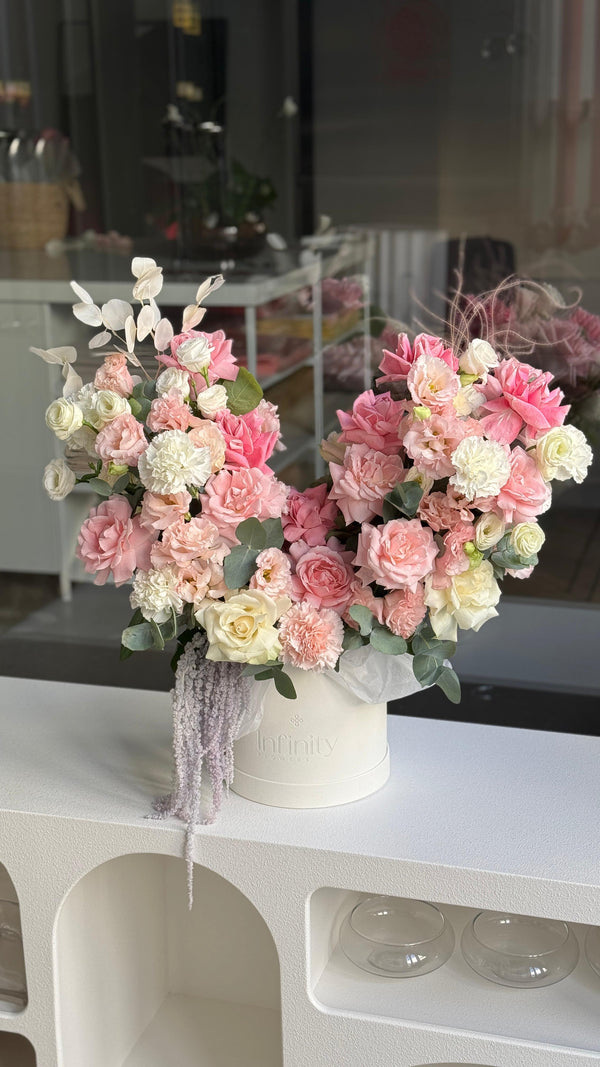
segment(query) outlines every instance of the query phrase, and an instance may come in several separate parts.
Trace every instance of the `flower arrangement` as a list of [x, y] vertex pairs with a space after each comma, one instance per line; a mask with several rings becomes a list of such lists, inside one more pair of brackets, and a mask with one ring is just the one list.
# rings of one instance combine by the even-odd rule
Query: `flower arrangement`
[[[496, 613], [503, 575], [529, 576], [545, 538], [537, 517], [550, 507], [552, 479], [582, 481], [593, 455], [581, 430], [563, 423], [568, 412], [561, 389], [551, 387], [551, 375], [513, 357], [501, 359], [490, 343], [478, 337], [455, 349], [433, 335], [399, 336], [396, 351], [384, 350], [376, 387], [359, 394], [350, 412], [339, 412], [340, 430], [322, 443], [329, 474], [303, 493], [278, 481], [267, 462], [280, 443], [279, 416], [249, 372], [237, 367], [226, 335], [197, 330], [206, 312], [201, 301], [224, 280], [219, 275], [201, 285], [177, 335], [156, 304], [163, 273], [153, 260], [136, 258], [132, 262], [137, 319], [130, 303], [112, 299], [100, 309], [76, 282], [75, 317], [101, 330], [90, 340], [91, 349], [108, 348], [92, 382], [84, 385], [74, 370], [75, 348], [33, 349], [48, 362], [63, 364], [64, 392], [46, 411], [46, 423], [68, 446], [68, 456], [47, 465], [43, 484], [57, 501], [82, 482], [101, 496], [80, 529], [77, 554], [97, 584], [131, 582], [132, 619], [122, 634], [122, 656], [177, 640], [176, 663], [189, 642], [201, 632], [207, 661], [238, 663], [258, 680], [272, 678], [282, 695], [296, 696], [286, 669], [337, 670], [343, 652], [366, 644], [390, 656], [411, 653], [415, 678], [424, 686], [437, 683], [452, 701], [460, 700], [459, 682], [449, 664], [460, 628], [477, 630]], [[143, 379], [135, 344], [151, 338], [157, 358], [156, 377]]]

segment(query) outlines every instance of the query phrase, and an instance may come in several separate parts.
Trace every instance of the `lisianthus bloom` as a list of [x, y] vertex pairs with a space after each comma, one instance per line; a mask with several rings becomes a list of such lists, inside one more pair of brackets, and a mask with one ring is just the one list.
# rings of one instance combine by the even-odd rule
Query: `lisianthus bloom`
[[343, 632], [343, 624], [341, 618], [335, 611], [325, 608], [318, 609], [305, 601], [294, 605], [282, 617], [279, 627], [279, 638], [281, 645], [281, 657], [284, 663], [305, 670], [316, 670], [333, 669], [342, 652]]
[[[232, 342], [226, 338], [225, 334], [221, 329], [211, 334], [193, 330], [189, 330], [172, 338], [170, 345], [170, 353], [159, 353], [157, 357], [158, 361], [168, 366], [176, 367], [182, 370], [187, 370], [184, 364], [179, 361], [177, 354], [180, 347], [195, 338], [202, 339], [205, 343], [205, 348], [209, 353], [210, 359], [205, 369], [211, 386], [221, 379], [233, 381], [237, 378], [238, 368], [231, 350]], [[207, 384], [201, 369], [195, 372], [190, 371], [189, 375], [198, 392], [206, 389]]]
[[437, 557], [435, 564], [435, 571], [432, 577], [432, 584], [437, 588], [449, 585], [453, 577], [468, 569], [470, 565], [470, 558], [464, 549], [467, 542], [474, 542], [475, 534], [475, 529], [472, 523], [461, 522], [445, 534], [443, 541], [443, 554]]
[[203, 514], [214, 522], [223, 538], [230, 544], [237, 544], [238, 540], [235, 534], [236, 527], [245, 519], [254, 517], [260, 520], [279, 517], [284, 509], [287, 493], [287, 487], [271, 475], [267, 475], [255, 468], [241, 468], [232, 470], [223, 469], [208, 481], [203, 499]]
[[207, 598], [217, 599], [224, 596], [228, 591], [224, 581], [223, 566], [215, 561], [198, 558], [176, 567], [177, 580], [176, 591], [184, 603], [191, 603], [197, 607]]
[[127, 366], [127, 359], [124, 353], [112, 353], [105, 357], [103, 363], [95, 373], [94, 384], [97, 390], [110, 390], [124, 397], [128, 397], [132, 394], [134, 387], [134, 382]]
[[364, 444], [352, 444], [346, 449], [343, 465], [331, 463], [330, 470], [333, 481], [330, 498], [336, 501], [344, 516], [346, 523], [363, 522], [383, 513], [383, 499], [404, 476], [404, 468], [401, 458], [397, 455], [388, 455], [370, 448]]
[[226, 410], [217, 413], [215, 421], [225, 440], [225, 465], [231, 468], [248, 467], [258, 468], [265, 474], [272, 473], [266, 462], [272, 455], [279, 438], [279, 426], [275, 429], [265, 432], [263, 428], [265, 414], [255, 409], [245, 414], [237, 416]]
[[349, 443], [364, 444], [373, 449], [388, 454], [398, 453], [401, 445], [399, 434], [400, 423], [404, 412], [404, 403], [393, 400], [389, 393], [374, 394], [372, 389], [364, 392], [355, 400], [351, 414], [340, 410], [337, 413], [342, 430], [341, 439]]
[[326, 534], [332, 529], [337, 512], [337, 507], [334, 501], [329, 498], [326, 484], [322, 484], [302, 491], [291, 488], [287, 500], [286, 513], [281, 518], [286, 541], [290, 543], [302, 540], [310, 546], [325, 544]]
[[143, 425], [130, 413], [118, 416], [110, 422], [98, 433], [95, 444], [95, 449], [99, 457], [108, 462], [112, 462], [116, 465], [134, 467], [138, 465], [140, 458], [148, 446]]
[[286, 596], [291, 597], [292, 593], [292, 574], [290, 558], [278, 548], [270, 548], [260, 552], [256, 560], [256, 570], [249, 581], [249, 587], [253, 589], [260, 589], [272, 597]]
[[205, 628], [209, 643], [206, 659], [216, 661], [230, 661], [255, 664], [261, 664], [276, 659], [281, 651], [278, 631], [275, 625], [278, 619], [290, 606], [289, 598], [273, 599], [259, 589], [231, 595], [226, 601], [204, 601], [196, 610], [197, 621]]
[[435, 588], [430, 577], [426, 582], [425, 603], [429, 610], [430, 622], [436, 636], [441, 640], [455, 641], [457, 637], [457, 628], [479, 630], [484, 623], [499, 613], [494, 609], [500, 598], [500, 588], [495, 579], [492, 564], [485, 559], [478, 567], [466, 570], [455, 576], [446, 588]]
[[523, 429], [528, 437], [534, 438], [554, 427], [562, 425], [569, 410], [569, 405], [562, 405], [564, 395], [559, 388], [549, 389], [554, 376], [513, 358], [500, 362], [493, 374], [488, 377], [485, 388], [486, 401], [484, 407], [489, 414], [481, 419], [486, 435], [504, 444], [511, 444]]
[[192, 425], [199, 421], [192, 413], [190, 408], [185, 402], [181, 390], [174, 388], [163, 394], [152, 401], [146, 424], [150, 430], [157, 433], [166, 430], [178, 430], [185, 431]]
[[460, 381], [457, 374], [442, 360], [432, 355], [422, 355], [412, 365], [407, 377], [407, 384], [413, 400], [416, 404], [428, 407], [432, 411], [443, 412], [458, 394], [460, 386]]
[[542, 477], [532, 456], [518, 445], [509, 454], [510, 475], [498, 494], [497, 504], [507, 522], [527, 522], [546, 511], [551, 505], [551, 489]]
[[405, 639], [409, 639], [425, 616], [426, 610], [424, 599], [425, 590], [424, 585], [420, 582], [413, 591], [407, 589], [395, 590], [387, 594], [383, 601], [383, 609], [385, 624], [392, 633]]
[[421, 580], [433, 570], [437, 549], [431, 529], [423, 526], [419, 520], [397, 519], [377, 527], [364, 523], [359, 537], [355, 563], [359, 567], [358, 576], [365, 585], [374, 581], [389, 590], [405, 588], [414, 591]]
[[155, 537], [154, 531], [143, 528], [138, 517], [132, 517], [129, 501], [123, 496], [115, 495], [93, 508], [82, 526], [78, 537], [77, 556], [82, 561], [87, 572], [95, 574], [94, 584], [103, 585], [112, 573], [116, 586], [122, 585], [130, 579], [136, 569], [147, 570], [150, 565], [150, 550]]
[[212, 421], [208, 419], [197, 419], [188, 435], [195, 447], [208, 449], [210, 455], [211, 473], [215, 473], [222, 469], [225, 463], [225, 438], [219, 427]]
[[429, 474], [437, 480], [452, 475], [455, 469], [451, 458], [453, 453], [464, 438], [469, 435], [483, 435], [483, 430], [475, 419], [459, 419], [453, 412], [437, 413], [433, 412], [428, 418], [420, 419], [411, 414], [404, 424], [403, 444], [407, 453], [419, 470]]
[[383, 383], [406, 380], [414, 362], [424, 355], [432, 356], [444, 362], [455, 372], [458, 368], [458, 361], [451, 349], [446, 347], [442, 339], [422, 333], [416, 337], [413, 346], [406, 334], [399, 334], [396, 354], [384, 349], [383, 359], [379, 367], [383, 374], [379, 381]]
[[563, 481], [573, 478], [579, 485], [585, 478], [593, 457], [592, 451], [584, 434], [575, 426], [569, 425], [562, 427], [555, 427], [538, 438], [535, 453], [535, 460], [542, 477], [547, 481], [555, 480]]
[[353, 557], [351, 552], [339, 552], [328, 546], [304, 547], [297, 542], [293, 547], [292, 553], [297, 561], [294, 575], [292, 580], [293, 596], [295, 600], [303, 600], [317, 608], [326, 607], [343, 614], [351, 600], [356, 576], [350, 562]]
[[188, 513], [192, 499], [190, 493], [185, 490], [183, 492], [162, 496], [148, 491], [143, 495], [140, 516], [140, 520], [143, 526], [159, 531], [165, 529], [171, 524]]

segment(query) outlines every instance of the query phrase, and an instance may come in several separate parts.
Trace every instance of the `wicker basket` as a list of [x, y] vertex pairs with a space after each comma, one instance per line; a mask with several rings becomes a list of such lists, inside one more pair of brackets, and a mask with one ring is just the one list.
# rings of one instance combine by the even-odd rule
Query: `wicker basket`
[[69, 209], [69, 201], [64, 185], [56, 183], [8, 182], [0, 184], [0, 247], [6, 249], [42, 249], [50, 239], [63, 239], [67, 232]]

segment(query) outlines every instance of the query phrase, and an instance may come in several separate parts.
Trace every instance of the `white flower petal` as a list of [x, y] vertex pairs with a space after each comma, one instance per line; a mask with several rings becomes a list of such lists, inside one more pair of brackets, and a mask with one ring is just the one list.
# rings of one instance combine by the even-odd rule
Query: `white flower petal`
[[73, 306], [73, 313], [76, 318], [87, 325], [94, 326], [99, 326], [103, 325], [102, 315], [100, 309], [95, 304], [89, 304], [84, 302]]
[[79, 297], [80, 301], [89, 304], [93, 304], [93, 300], [90, 294], [81, 286], [75, 281], [71, 281], [70, 285], [75, 295]]
[[83, 382], [81, 377], [77, 374], [69, 363], [65, 363], [63, 367], [63, 375], [65, 378], [65, 382], [63, 388], [63, 397], [71, 397], [83, 387]]
[[168, 319], [162, 318], [158, 323], [155, 330], [154, 344], [157, 351], [160, 352], [164, 351], [168, 346], [174, 335], [173, 327]]
[[154, 298], [150, 298], [150, 306], [153, 312], [153, 328], [155, 328], [161, 318], [161, 313], [159, 308]]
[[130, 304], [126, 301], [118, 299], [111, 299], [102, 306], [102, 317], [105, 325], [109, 330], [118, 331], [124, 329], [127, 318], [133, 314], [133, 310]]
[[46, 350], [39, 348], [31, 347], [30, 351], [40, 356], [45, 362], [52, 364], [56, 364], [75, 363], [77, 356], [77, 350], [72, 346], [64, 346], [53, 348]]
[[91, 339], [88, 344], [89, 349], [94, 349], [99, 348], [108, 343], [111, 338], [111, 334], [108, 330], [103, 330]]
[[206, 279], [198, 288], [196, 295], [196, 303], [201, 304], [202, 302], [210, 293], [215, 291], [223, 285], [225, 280], [221, 274]]
[[156, 267], [141, 275], [133, 288], [133, 295], [134, 299], [142, 301], [156, 297], [162, 288], [163, 282], [162, 268]]
[[182, 322], [182, 330], [185, 331], [193, 328], [201, 322], [207, 310], [194, 304], [192, 305], [188, 305], [184, 310]]
[[125, 333], [127, 349], [129, 353], [133, 353], [136, 337], [136, 325], [133, 316], [129, 316], [125, 323]]
[[131, 264], [131, 271], [135, 278], [140, 278], [145, 273], [157, 267], [156, 261], [152, 258], [140, 257], [133, 257]]
[[152, 308], [149, 304], [143, 306], [138, 316], [137, 325], [137, 337], [140, 342], [144, 340], [151, 332], [154, 326], [154, 313]]

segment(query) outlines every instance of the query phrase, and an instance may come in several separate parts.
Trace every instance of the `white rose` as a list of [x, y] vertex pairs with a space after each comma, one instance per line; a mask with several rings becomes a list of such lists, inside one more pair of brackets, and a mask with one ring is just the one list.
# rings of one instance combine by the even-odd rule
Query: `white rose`
[[467, 570], [455, 576], [449, 587], [441, 589], [433, 589], [431, 577], [426, 580], [425, 604], [430, 608], [430, 622], [436, 636], [441, 640], [457, 640], [457, 627], [478, 631], [485, 622], [498, 614], [494, 607], [500, 599], [501, 591], [495, 579], [492, 563], [484, 559], [476, 568]]
[[526, 559], [535, 555], [539, 552], [545, 540], [545, 533], [537, 522], [523, 522], [516, 525], [510, 532], [510, 540], [511, 546], [519, 557]]
[[477, 549], [483, 552], [495, 546], [500, 540], [504, 534], [505, 530], [505, 524], [503, 520], [493, 512], [481, 515], [475, 524], [475, 532], [474, 541]]
[[93, 413], [90, 420], [96, 428], [100, 429], [120, 415], [130, 412], [130, 408], [127, 399], [119, 394], [110, 390], [99, 390], [96, 395]]
[[219, 384], [215, 384], [198, 394], [196, 402], [199, 410], [204, 418], [213, 419], [218, 412], [227, 408], [227, 393], [225, 387]]
[[138, 461], [139, 476], [144, 486], [152, 492], [162, 495], [170, 495], [185, 491], [187, 486], [202, 487], [211, 474], [211, 457], [209, 449], [205, 447], [196, 447], [186, 432], [178, 430], [168, 430], [156, 435]]
[[510, 476], [510, 464], [509, 459], [502, 445], [495, 441], [489, 441], [483, 438], [471, 436], [463, 439], [452, 455], [451, 460], [456, 472], [450, 479], [450, 483], [456, 486], [458, 492], [471, 501], [477, 497], [496, 496]]
[[75, 474], [69, 467], [64, 459], [54, 459], [46, 466], [43, 476], [43, 486], [51, 500], [56, 501], [63, 500], [72, 490], [76, 483], [76, 478]]
[[482, 339], [477, 338], [472, 341], [459, 359], [459, 367], [461, 372], [468, 374], [474, 374], [478, 377], [484, 377], [494, 367], [498, 365], [499, 361], [498, 355], [489, 343]]
[[206, 658], [215, 661], [229, 661], [259, 664], [276, 659], [281, 651], [277, 630], [275, 624], [280, 615], [290, 608], [291, 601], [286, 596], [276, 601], [262, 591], [253, 590], [232, 595], [227, 601], [203, 601], [196, 612], [196, 620], [205, 628], [209, 642]]
[[582, 431], [571, 425], [552, 428], [537, 441], [535, 452], [536, 463], [543, 478], [547, 481], [556, 480], [563, 481], [573, 478], [577, 483], [581, 483], [587, 475], [587, 470], [593, 459], [593, 453]]
[[184, 399], [188, 399], [190, 394], [189, 376], [187, 372], [174, 367], [169, 367], [159, 375], [156, 381], [157, 396], [162, 396], [169, 392], [172, 388], [176, 388], [181, 392]]
[[60, 398], [49, 405], [45, 414], [46, 425], [54, 432], [59, 439], [66, 440], [83, 425], [83, 414], [81, 408], [68, 398]]
[[200, 336], [190, 338], [181, 344], [176, 351], [176, 357], [179, 363], [188, 370], [195, 373], [205, 370], [210, 364], [213, 347], [204, 336]]
[[158, 624], [166, 622], [171, 616], [172, 609], [179, 614], [183, 608], [183, 602], [177, 590], [179, 578], [176, 566], [171, 564], [163, 568], [136, 572], [133, 579], [133, 587], [130, 597], [130, 604], [133, 609], [139, 608], [146, 620], [153, 621]]

